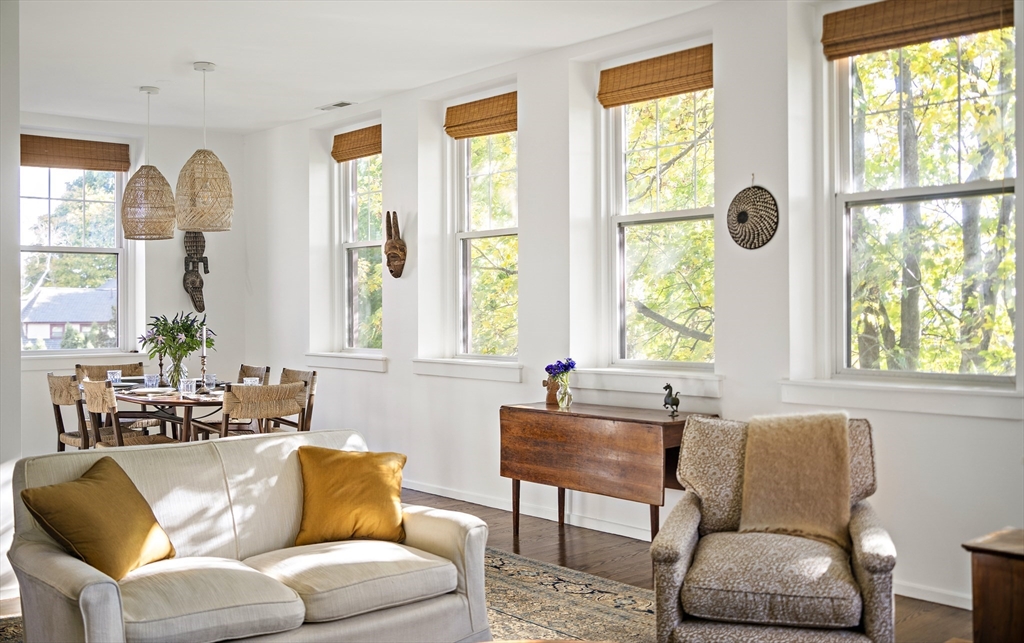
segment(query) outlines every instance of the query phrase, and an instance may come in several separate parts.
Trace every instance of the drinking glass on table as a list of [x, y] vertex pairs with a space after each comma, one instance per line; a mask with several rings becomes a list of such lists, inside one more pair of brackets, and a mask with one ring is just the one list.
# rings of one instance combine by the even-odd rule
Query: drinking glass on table
[[107, 370], [107, 380], [114, 384], [118, 384], [121, 383], [122, 375], [122, 370]]
[[197, 380], [194, 378], [185, 378], [181, 380], [180, 392], [184, 395], [195, 395], [197, 388]]
[[244, 377], [243, 380], [243, 386], [258, 386], [260, 383], [260, 377]]
[[207, 388], [211, 389], [215, 388], [217, 382], [215, 374], [206, 374], [205, 384]]
[[155, 388], [159, 386], [160, 378], [160, 374], [144, 374], [143, 378], [144, 388]]

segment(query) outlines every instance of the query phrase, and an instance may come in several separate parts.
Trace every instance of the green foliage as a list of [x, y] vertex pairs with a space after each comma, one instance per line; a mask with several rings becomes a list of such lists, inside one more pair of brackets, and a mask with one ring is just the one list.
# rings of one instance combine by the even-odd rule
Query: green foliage
[[511, 132], [487, 136], [470, 138], [469, 145], [468, 179], [469, 183], [469, 230], [475, 231], [507, 228], [517, 226], [517, 132]]
[[[165, 356], [178, 363], [202, 347], [202, 329], [206, 322], [205, 314], [202, 319], [191, 313], [177, 313], [172, 320], [163, 315], [151, 317], [147, 332], [139, 337], [140, 345], [147, 352], [150, 359]], [[206, 348], [214, 349], [216, 333], [207, 327]]]
[[[628, 224], [620, 226], [623, 247], [625, 338], [622, 355], [626, 359], [693, 362], [714, 362], [714, 226], [711, 218]], [[714, 113], [713, 90], [705, 90], [624, 106], [626, 214], [639, 214], [690, 210], [714, 205], [713, 121]]]
[[351, 344], [353, 348], [367, 348], [378, 349], [382, 347], [382, 284], [383, 274], [382, 251], [380, 246], [350, 249], [350, 268], [355, 274], [355, 284], [350, 294], [351, 298], [350, 304]]
[[468, 333], [469, 341], [468, 352], [472, 354], [506, 356], [517, 355], [518, 337], [518, 236], [508, 235], [466, 240], [466, 251], [471, 259], [468, 278], [469, 304]]
[[382, 240], [382, 154], [372, 156], [360, 158], [354, 161], [356, 175], [354, 195], [355, 205], [353, 209], [355, 216], [355, 222], [354, 241]]
[[[849, 364], [851, 368], [949, 373], [1013, 374], [1015, 367], [1015, 200], [1010, 194], [979, 197], [939, 199], [851, 208], [850, 214], [850, 331]], [[852, 181], [854, 191], [957, 184], [987, 179], [1012, 179], [1016, 174], [1014, 118], [1014, 30], [1009, 28], [861, 56], [852, 59]]]
[[66, 324], [60, 346], [61, 349], [82, 349], [86, 348], [87, 340], [85, 336], [78, 330], [69, 323]]

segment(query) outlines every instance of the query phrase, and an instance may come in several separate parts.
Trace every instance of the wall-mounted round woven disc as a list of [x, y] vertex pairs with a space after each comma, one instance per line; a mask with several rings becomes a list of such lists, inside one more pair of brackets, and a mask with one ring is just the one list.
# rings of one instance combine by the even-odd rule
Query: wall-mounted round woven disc
[[748, 249], [755, 249], [765, 245], [772, 239], [778, 227], [779, 217], [777, 202], [768, 190], [759, 186], [753, 186], [740, 191], [730, 204], [727, 215], [727, 224], [730, 235], [739, 246]]

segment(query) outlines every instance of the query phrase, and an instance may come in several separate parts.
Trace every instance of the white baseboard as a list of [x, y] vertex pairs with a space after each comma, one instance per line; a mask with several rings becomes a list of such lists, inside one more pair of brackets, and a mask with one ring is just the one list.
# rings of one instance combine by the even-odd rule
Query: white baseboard
[[970, 594], [941, 589], [913, 583], [894, 580], [894, 593], [902, 596], [950, 606], [968, 610], [972, 610], [972, 598]]
[[0, 598], [0, 618], [12, 617], [21, 615], [21, 608], [20, 599], [16, 596], [12, 598]]
[[[403, 486], [415, 490], [504, 510], [511, 511], [511, 498], [490, 496], [404, 479]], [[644, 541], [650, 541], [649, 529], [627, 524], [584, 516], [567, 511], [565, 520], [568, 524], [624, 536]], [[522, 514], [554, 521], [557, 521], [557, 508], [527, 503], [521, 503], [520, 508]]]

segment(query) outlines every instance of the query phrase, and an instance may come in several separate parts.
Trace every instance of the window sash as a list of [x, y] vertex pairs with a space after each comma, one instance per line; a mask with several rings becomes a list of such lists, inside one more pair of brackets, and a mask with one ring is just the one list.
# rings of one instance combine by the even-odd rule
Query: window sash
[[451, 255], [454, 259], [454, 298], [455, 356], [462, 358], [471, 358], [513, 362], [518, 359], [517, 355], [496, 355], [471, 353], [471, 335], [471, 253], [469, 248], [471, 240], [501, 237], [518, 236], [518, 226], [498, 229], [472, 230], [470, 207], [470, 168], [471, 138], [452, 139], [449, 148], [451, 152], [452, 192], [451, 206], [454, 226], [451, 236], [454, 242]]
[[625, 227], [630, 226], [665, 222], [714, 219], [715, 206], [681, 210], [628, 214], [627, 195], [625, 180], [626, 161], [625, 112], [622, 105], [604, 109], [605, 127], [605, 140], [609, 142], [605, 156], [606, 167], [605, 174], [608, 178], [605, 200], [608, 205], [608, 253], [611, 258], [611, 281], [608, 298], [610, 303], [609, 318], [614, 320], [614, 332], [610, 333], [611, 364], [620, 366], [670, 368], [700, 371], [714, 371], [714, 362], [695, 362], [630, 359], [625, 357], [627, 332], [626, 323], [627, 312], [625, 266]]
[[[850, 225], [852, 209], [860, 206], [883, 205], [928, 200], [955, 199], [976, 196], [1015, 194], [1015, 179], [977, 181], [943, 185], [921, 186], [853, 192], [852, 133], [852, 98], [850, 57], [836, 59], [831, 66], [831, 84], [833, 88], [833, 115], [835, 151], [833, 183], [836, 187], [833, 199], [832, 245], [834, 273], [832, 281], [832, 328], [831, 375], [842, 379], [897, 382], [917, 381], [978, 386], [1015, 386], [1017, 374], [1005, 375], [943, 373], [856, 368], [849, 367], [853, 345], [851, 316], [852, 244]], [[1017, 271], [1021, 270], [1023, 256], [1016, 257]]]
[[[51, 245], [19, 245], [19, 263], [22, 253], [97, 254], [115, 255], [117, 264], [117, 315], [116, 346], [112, 348], [76, 349], [57, 349], [42, 351], [26, 350], [22, 346], [21, 355], [34, 355], [44, 354], [48, 356], [65, 355], [83, 355], [109, 353], [112, 351], [127, 352], [136, 348], [130, 343], [134, 340], [133, 331], [129, 328], [131, 316], [129, 292], [129, 263], [132, 259], [131, 254], [132, 243], [127, 243], [123, 237], [120, 216], [124, 186], [124, 172], [114, 170], [115, 180], [115, 193], [114, 204], [115, 246], [109, 247], [55, 246]], [[112, 203], [109, 201], [100, 201], [93, 199], [86, 199], [74, 199], [73, 202], [94, 203]], [[19, 205], [21, 198], [32, 198], [50, 201], [63, 201], [59, 199], [24, 196], [19, 195]], [[19, 236], [20, 232], [20, 204], [19, 206]], [[78, 169], [76, 168], [55, 168], [59, 169]], [[19, 326], [23, 325], [19, 316]], [[20, 264], [19, 266], [19, 285], [20, 283]]]
[[356, 240], [358, 236], [357, 173], [358, 158], [336, 164], [338, 240], [336, 240], [337, 254], [335, 261], [336, 271], [340, 293], [336, 295], [335, 315], [337, 320], [335, 327], [341, 350], [345, 352], [371, 353], [380, 354], [383, 348], [356, 347], [357, 323], [358, 273], [353, 264], [357, 249], [376, 247], [381, 249], [381, 256], [383, 261], [383, 240]]

